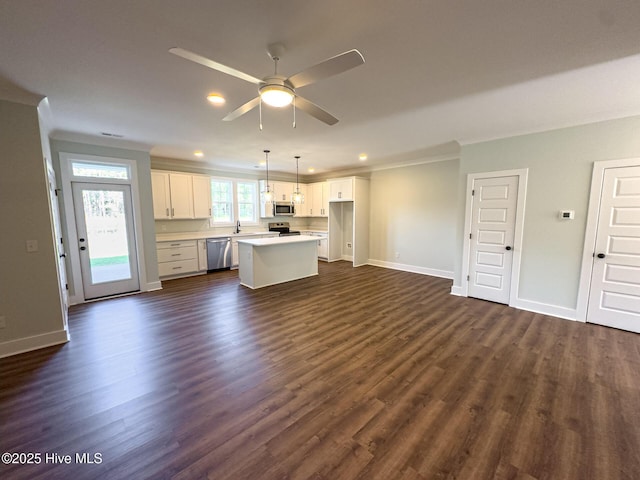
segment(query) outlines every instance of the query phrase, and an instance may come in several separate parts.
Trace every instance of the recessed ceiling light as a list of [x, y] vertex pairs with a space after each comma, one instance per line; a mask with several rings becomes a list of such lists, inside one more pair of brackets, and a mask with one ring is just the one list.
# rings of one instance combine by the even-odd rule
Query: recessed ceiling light
[[361, 153], [359, 156], [359, 160], [362, 161], [368, 160], [367, 159], [368, 157], [366, 153]]
[[315, 172], [315, 168], [313, 167], [309, 167], [308, 170], [308, 172], [312, 173]]
[[199, 158], [204, 156], [204, 153], [202, 151], [198, 150], [194, 152], [194, 155]]
[[225, 103], [226, 99], [219, 94], [213, 93], [207, 96], [207, 100], [211, 103], [215, 105], [221, 105]]

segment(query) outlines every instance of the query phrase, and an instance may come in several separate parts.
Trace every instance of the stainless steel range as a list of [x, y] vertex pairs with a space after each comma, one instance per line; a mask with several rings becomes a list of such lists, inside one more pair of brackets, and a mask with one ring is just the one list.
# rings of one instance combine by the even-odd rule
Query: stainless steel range
[[300, 231], [294, 231], [290, 230], [290, 226], [289, 222], [273, 222], [268, 224], [269, 231], [274, 232], [279, 232], [279, 236], [285, 236], [300, 235]]

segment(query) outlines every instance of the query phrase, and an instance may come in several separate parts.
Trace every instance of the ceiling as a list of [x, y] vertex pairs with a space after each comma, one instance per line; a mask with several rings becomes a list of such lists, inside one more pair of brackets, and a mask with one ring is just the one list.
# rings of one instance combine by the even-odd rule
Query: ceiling
[[[0, 76], [25, 90], [49, 98], [53, 138], [150, 151], [152, 156], [194, 161], [193, 150], [202, 150], [205, 156], [199, 161], [223, 170], [254, 169], [268, 147], [271, 169], [295, 173], [294, 155], [300, 155], [301, 174], [313, 165], [317, 175], [360, 168], [371, 169], [455, 155], [460, 144], [640, 114], [640, 3], [636, 0], [564, 0], [560, 2], [497, 0], [348, 0], [299, 1], [289, 0], [59, 0], [0, 0]], [[258, 108], [231, 122], [222, 122], [223, 116], [257, 95], [257, 86], [169, 54], [169, 48], [178, 46], [260, 78], [273, 73], [273, 63], [266, 53], [266, 45], [281, 41], [287, 49], [279, 63], [279, 72], [288, 76], [346, 50], [359, 49], [366, 64], [300, 89], [296, 92], [340, 118], [336, 125], [328, 126], [298, 110], [295, 130], [291, 109], [263, 108], [263, 131], [259, 131]], [[214, 107], [204, 99], [209, 92], [220, 92], [227, 100], [223, 107]], [[370, 157], [363, 163], [357, 157], [364, 151]], [[102, 136], [102, 132], [123, 136], [119, 138]]]

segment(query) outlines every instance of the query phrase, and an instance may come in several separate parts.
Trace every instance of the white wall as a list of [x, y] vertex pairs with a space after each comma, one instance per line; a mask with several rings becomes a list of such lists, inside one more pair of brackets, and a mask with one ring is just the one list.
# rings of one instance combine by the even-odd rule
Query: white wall
[[[522, 168], [529, 168], [525, 215], [519, 299], [575, 310], [577, 297], [593, 161], [635, 157], [640, 157], [640, 116], [622, 119], [462, 146], [458, 184], [460, 192], [455, 284], [460, 286], [462, 249], [463, 245], [462, 230], [464, 223], [464, 189], [467, 174]], [[558, 220], [560, 209], [575, 209], [575, 221]]]
[[[66, 341], [67, 335], [65, 330], [56, 267], [56, 253], [52, 233], [46, 171], [36, 106], [0, 100], [0, 142], [2, 154], [2, 174], [0, 178], [0, 223], [2, 230], [0, 237], [0, 316], [5, 316], [6, 328], [0, 328], [0, 356]], [[26, 240], [37, 240], [39, 251], [30, 253], [26, 251]]]
[[[370, 180], [370, 263], [391, 266], [411, 266], [410, 270], [419, 271], [452, 278], [454, 269], [454, 260], [456, 253], [456, 227], [458, 219], [458, 193], [459, 163], [457, 159], [371, 172]], [[396, 259], [396, 252], [400, 255]]]

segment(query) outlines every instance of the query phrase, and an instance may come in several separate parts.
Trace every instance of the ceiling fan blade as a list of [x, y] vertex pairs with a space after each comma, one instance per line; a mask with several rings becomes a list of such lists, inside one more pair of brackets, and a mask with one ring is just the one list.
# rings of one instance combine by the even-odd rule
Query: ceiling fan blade
[[331, 126], [337, 123], [339, 120], [324, 110], [320, 107], [309, 101], [300, 96], [296, 95], [295, 102], [295, 107], [303, 111], [317, 119]]
[[358, 50], [354, 49], [328, 59], [288, 78], [288, 80], [294, 88], [299, 88], [326, 78], [343, 72], [365, 63], [364, 57]]
[[237, 70], [214, 61], [195, 53], [177, 47], [169, 49], [169, 52], [173, 54], [202, 65], [221, 72], [241, 79], [251, 83], [258, 84], [264, 83], [262, 80]]
[[221, 120], [226, 121], [231, 121], [248, 112], [260, 104], [260, 97], [257, 97], [244, 104], [226, 116]]

